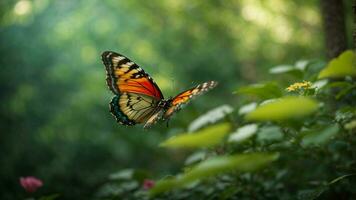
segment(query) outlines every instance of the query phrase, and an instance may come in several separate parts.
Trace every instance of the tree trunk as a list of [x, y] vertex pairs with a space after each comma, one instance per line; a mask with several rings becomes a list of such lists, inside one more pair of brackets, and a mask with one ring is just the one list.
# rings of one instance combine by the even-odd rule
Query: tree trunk
[[346, 34], [345, 19], [343, 5], [343, 0], [320, 0], [322, 13], [325, 36], [326, 49], [327, 57], [330, 59], [338, 56], [339, 54], [347, 49], [347, 43]]

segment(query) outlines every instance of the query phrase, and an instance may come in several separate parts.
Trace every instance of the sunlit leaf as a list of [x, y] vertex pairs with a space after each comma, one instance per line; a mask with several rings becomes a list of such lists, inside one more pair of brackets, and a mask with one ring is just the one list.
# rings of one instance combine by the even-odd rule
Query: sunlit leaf
[[345, 129], [349, 130], [356, 129], [356, 120], [352, 120], [351, 122], [345, 124], [344, 127]]
[[356, 76], [356, 57], [353, 51], [352, 50], [348, 50], [344, 52], [338, 57], [333, 59], [332, 59], [324, 69], [319, 73], [318, 77], [319, 79], [326, 78], [335, 78], [349, 76]]
[[152, 196], [153, 196], [160, 193], [174, 189], [179, 187], [180, 183], [180, 182], [175, 179], [174, 177], [169, 177], [171, 178], [168, 178], [158, 181], [152, 189], [151, 187], [150, 194]]
[[256, 96], [263, 99], [274, 98], [276, 98], [282, 96], [282, 92], [281, 90], [276, 83], [269, 82], [271, 83], [259, 84], [255, 84], [239, 88], [236, 92], [237, 94], [241, 94], [246, 95]]
[[295, 63], [295, 68], [302, 70], [305, 70], [308, 65], [310, 62], [307, 60], [300, 60]]
[[177, 136], [172, 137], [160, 144], [160, 146], [172, 148], [189, 148], [210, 147], [219, 144], [223, 139], [229, 132], [231, 127], [230, 124], [226, 123], [221, 123], [219, 124], [210, 126], [203, 129], [199, 131], [191, 133], [187, 133], [181, 134]]
[[258, 125], [256, 124], [250, 124], [239, 128], [233, 133], [230, 135], [228, 141], [231, 142], [242, 142], [251, 137], [255, 134], [258, 128]]
[[115, 180], [120, 179], [131, 179], [134, 173], [134, 170], [132, 169], [125, 169], [121, 170], [115, 173], [113, 173], [109, 175], [109, 179]]
[[298, 67], [291, 65], [281, 65], [271, 68], [269, 71], [270, 74], [290, 74], [296, 77], [301, 78], [303, 75], [302, 69], [301, 68], [303, 67], [301, 63], [299, 67]]
[[273, 74], [277, 74], [289, 72], [295, 70], [296, 70], [294, 66], [290, 65], [278, 65], [280, 66], [276, 66], [270, 69], [269, 72], [269, 73]]
[[256, 106], [257, 108], [257, 104], [258, 103], [255, 102], [251, 103], [241, 106], [238, 112], [240, 115], [246, 114], [254, 110], [255, 110]]
[[259, 106], [260, 106], [273, 102], [277, 100], [280, 100], [275, 98], [274, 98], [272, 99], [268, 99], [261, 102]]
[[319, 80], [317, 81], [312, 84], [312, 88], [316, 88], [314, 89], [318, 90], [322, 88], [328, 84], [328, 80]]
[[248, 120], [267, 121], [272, 120], [283, 120], [293, 118], [300, 117], [311, 114], [318, 108], [318, 104], [316, 100], [306, 97], [293, 97], [285, 97], [265, 104], [258, 107], [253, 111], [247, 114], [245, 118]]
[[231, 106], [227, 105], [223, 105], [213, 109], [202, 115], [190, 123], [188, 130], [189, 132], [193, 132], [205, 126], [216, 122], [224, 118], [224, 117], [232, 112], [233, 112], [233, 108]]
[[110, 174], [109, 177], [110, 180], [118, 181], [122, 181], [133, 180], [140, 181], [148, 177], [150, 173], [148, 171], [139, 169], [124, 169], [114, 173]]
[[157, 182], [157, 184], [151, 190], [151, 194], [155, 195], [156, 194], [173, 189], [184, 186], [191, 182], [224, 173], [233, 171], [248, 172], [254, 171], [263, 167], [279, 158], [279, 153], [249, 153], [247, 154], [242, 154], [227, 156], [222, 156], [209, 159], [198, 164], [189, 171], [183, 174], [179, 175], [174, 178], [166, 179]]
[[307, 146], [323, 144], [330, 140], [333, 137], [339, 132], [339, 126], [336, 124], [332, 125], [331, 125], [321, 130], [316, 130], [312, 131], [304, 136], [302, 140], [302, 144], [303, 146]]
[[275, 160], [278, 158], [278, 153], [251, 153], [247, 154], [243, 154], [228, 156], [222, 156], [209, 159], [200, 163], [186, 173], [180, 178], [182, 182], [187, 183], [185, 182], [190, 182], [194, 180], [206, 177], [233, 170], [237, 170], [243, 172], [247, 172], [254, 171]]
[[190, 165], [199, 161], [203, 160], [207, 155], [205, 154], [208, 154], [204, 151], [200, 151], [196, 152], [189, 156], [185, 161], [185, 165]]

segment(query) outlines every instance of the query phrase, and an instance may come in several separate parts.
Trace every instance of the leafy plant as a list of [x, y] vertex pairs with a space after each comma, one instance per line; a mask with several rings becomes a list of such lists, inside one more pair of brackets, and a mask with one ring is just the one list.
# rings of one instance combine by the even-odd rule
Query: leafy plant
[[[172, 137], [161, 143], [162, 147], [184, 150], [188, 149], [191, 153], [179, 173], [175, 175], [168, 175], [158, 180], [153, 188], [142, 194], [142, 190], [137, 190], [133, 195], [143, 194], [142, 198], [153, 199], [265, 199], [326, 199], [341, 195], [346, 198], [356, 197], [355, 183], [356, 155], [356, 139], [354, 130], [356, 126], [356, 92], [355, 82], [353, 78], [355, 65], [354, 61], [355, 55], [352, 51], [346, 51], [337, 58], [329, 62], [319, 73], [312, 66], [318, 66], [307, 61], [298, 62], [293, 66], [279, 66], [270, 70], [272, 75], [290, 73], [297, 74], [297, 77], [314, 77], [307, 81], [301, 80], [288, 86], [283, 80], [273, 83], [255, 84], [238, 89], [236, 95], [245, 95], [245, 102], [253, 98], [254, 101], [236, 108], [237, 112], [233, 112], [233, 108], [225, 105], [207, 113], [193, 122], [189, 129], [193, 131]], [[278, 89], [285, 84], [285, 90]], [[329, 80], [318, 80], [320, 78]]]

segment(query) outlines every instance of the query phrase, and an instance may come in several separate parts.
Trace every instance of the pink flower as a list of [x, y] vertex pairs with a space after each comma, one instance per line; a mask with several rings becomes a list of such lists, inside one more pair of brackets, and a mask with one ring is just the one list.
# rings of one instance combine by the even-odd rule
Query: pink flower
[[28, 192], [30, 193], [35, 192], [40, 186], [41, 188], [43, 184], [41, 180], [31, 176], [27, 176], [29, 177], [21, 177], [20, 179], [20, 183], [23, 188]]
[[147, 190], [152, 188], [155, 184], [155, 182], [154, 181], [149, 179], [145, 179], [143, 183], [143, 189]]

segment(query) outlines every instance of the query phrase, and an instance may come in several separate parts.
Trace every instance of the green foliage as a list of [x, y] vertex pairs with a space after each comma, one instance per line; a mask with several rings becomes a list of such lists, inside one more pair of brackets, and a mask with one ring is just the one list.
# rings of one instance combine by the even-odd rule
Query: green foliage
[[246, 117], [247, 120], [268, 121], [273, 121], [284, 120], [301, 117], [308, 115], [316, 111], [318, 107], [317, 101], [312, 99], [308, 97], [295, 97], [290, 96], [277, 99], [259, 106], [253, 111], [247, 114]]
[[242, 142], [251, 137], [257, 132], [258, 126], [257, 124], [247, 124], [249, 125], [245, 125], [242, 127], [238, 128], [235, 132], [230, 135], [229, 140], [231, 142]]
[[277, 98], [282, 96], [282, 92], [281, 90], [276, 83], [270, 82], [271, 83], [260, 84], [256, 84], [239, 88], [237, 92], [236, 91], [237, 94], [248, 95], [256, 96], [262, 99]]
[[[352, 131], [355, 127], [354, 122], [356, 118], [356, 104], [353, 100], [356, 96], [354, 81], [344, 76], [345, 80], [316, 82], [314, 84], [308, 81], [297, 82], [289, 86], [286, 91], [295, 95], [283, 95], [281, 91], [277, 95], [263, 95], [264, 90], [268, 91], [268, 84], [246, 86], [238, 90], [239, 95], [244, 94], [248, 98], [252, 95], [263, 101], [258, 107], [256, 101], [238, 107], [238, 113], [234, 113], [231, 108], [226, 116], [226, 106], [219, 107], [199, 117], [192, 124], [193, 130], [206, 127], [192, 133], [187, 133], [172, 137], [161, 144], [166, 147], [198, 149], [190, 154], [185, 161], [185, 165], [178, 174], [165, 176], [157, 181], [154, 187], [144, 193], [139, 189], [135, 191], [133, 197], [142, 194], [141, 198], [154, 199], [184, 199], [188, 198], [199, 199], [209, 198], [214, 199], [251, 199], [252, 195], [255, 199], [322, 199], [341, 194], [352, 198], [356, 192], [352, 186], [355, 182], [353, 178], [354, 174], [355, 159], [354, 155], [356, 140]], [[307, 73], [316, 73], [303, 67], [302, 77], [315, 77], [311, 81], [316, 80], [317, 76]], [[239, 127], [227, 137], [233, 127]], [[291, 193], [290, 185], [294, 185]], [[251, 124], [250, 120], [257, 121]], [[300, 169], [305, 169], [301, 174]], [[212, 123], [217, 124], [205, 126]], [[234, 115], [238, 120], [234, 120]], [[217, 123], [222, 120], [227, 121]], [[275, 83], [273, 87], [279, 84]]]
[[308, 131], [302, 140], [302, 145], [304, 146], [317, 145], [326, 143], [329, 140], [339, 132], [339, 128], [338, 125], [331, 125], [321, 130], [316, 130]]
[[231, 127], [228, 123], [222, 123], [216, 125], [210, 126], [199, 131], [192, 133], [187, 133], [181, 134], [177, 136], [172, 137], [160, 144], [160, 146], [164, 147], [175, 148], [190, 148], [209, 147], [214, 146], [218, 144], [223, 140], [226, 135], [230, 131]]
[[278, 158], [278, 153], [268, 153], [270, 154], [262, 153], [251, 153], [247, 154], [225, 156], [221, 156], [209, 159], [201, 162], [183, 174], [178, 176], [175, 178], [170, 178], [166, 180], [165, 179], [158, 182], [156, 186], [151, 190], [151, 194], [155, 195], [162, 192], [184, 186], [187, 184], [197, 180], [201, 180], [208, 177], [212, 176], [216, 176], [217, 174], [224, 173], [234, 170], [241, 172], [247, 172], [254, 171], [260, 168], [265, 166]]
[[231, 106], [227, 105], [224, 105], [220, 106], [211, 110], [197, 118], [190, 123], [188, 127], [188, 131], [191, 132], [197, 131], [199, 129], [210, 124], [215, 123], [220, 120], [224, 119], [226, 117], [231, 113], [232, 113], [234, 109]]
[[118, 196], [133, 196], [133, 198], [140, 199], [145, 198], [147, 195], [142, 186], [145, 180], [149, 178], [149, 172], [144, 170], [130, 169], [125, 169], [109, 175], [108, 181], [99, 188], [95, 196], [100, 199], [108, 199], [115, 198]]
[[302, 72], [305, 71], [309, 63], [310, 62], [305, 60], [301, 60], [297, 62], [296, 61], [295, 65], [280, 65], [270, 68], [269, 71], [270, 74], [277, 74], [275, 75], [282, 74], [289, 74], [297, 78], [303, 78], [304, 73]]
[[258, 132], [257, 141], [262, 142], [268, 142], [281, 140], [283, 137], [283, 133], [280, 127], [278, 126], [268, 126], [263, 128]]
[[319, 79], [326, 78], [338, 78], [348, 76], [356, 76], [356, 57], [355, 53], [351, 50], [348, 50], [343, 53], [336, 58], [332, 59], [329, 63], [326, 68], [325, 68], [319, 73], [318, 77]]
[[[155, 187], [151, 189], [150, 194], [159, 199], [163, 198], [178, 199], [189, 196], [201, 199], [210, 197], [221, 198], [227, 195], [227, 199], [234, 197], [245, 199], [251, 199], [251, 193], [245, 190], [231, 189], [240, 184], [244, 188], [254, 188], [250, 190], [258, 194], [257, 199], [295, 198], [302, 199], [314, 199], [326, 197], [332, 193], [337, 194], [342, 191], [350, 198], [355, 192], [349, 182], [341, 180], [346, 179], [351, 180], [354, 164], [354, 156], [348, 153], [356, 151], [352, 146], [356, 141], [351, 132], [356, 116], [354, 101], [349, 101], [356, 97], [354, 89], [354, 82], [345, 77], [344, 81], [318, 83], [312, 84], [306, 81], [295, 83], [288, 87], [287, 92], [298, 94], [294, 96], [286, 95], [276, 99], [274, 94], [256, 108], [257, 102], [250, 103], [239, 108], [239, 115], [247, 115], [241, 119], [243, 124], [227, 137], [221, 137], [213, 142], [214, 146], [221, 143], [221, 147], [215, 147], [215, 154], [209, 149], [197, 151], [187, 158], [186, 165], [183, 173], [161, 179], [157, 182]], [[194, 147], [205, 147], [212, 142], [205, 137], [197, 139], [198, 135], [224, 135], [227, 133], [215, 127], [222, 126], [221, 123], [214, 126], [208, 126], [199, 133], [188, 134], [172, 139], [172, 144], [178, 141], [182, 144], [194, 143]], [[254, 85], [238, 90], [239, 94], [255, 95], [260, 99], [264, 99], [269, 96], [262, 95], [265, 85]], [[301, 188], [295, 188], [296, 193], [282, 192], [278, 188], [287, 188], [289, 184], [299, 185]], [[316, 181], [316, 185], [306, 187], [299, 184], [304, 181]], [[336, 172], [327, 168], [336, 164], [343, 166]], [[314, 72], [303, 69], [303, 77], [317, 77], [309, 74]], [[330, 89], [336, 87], [342, 91], [342, 95], [332, 95], [335, 91]], [[299, 174], [300, 167], [307, 167], [310, 171], [304, 171], [304, 175]], [[312, 166], [318, 165], [318, 167], [308, 168], [313, 159], [318, 159]], [[281, 158], [278, 164], [270, 163], [278, 157]], [[246, 176], [256, 176], [256, 180], [242, 178]], [[269, 173], [255, 173], [262, 168]], [[200, 195], [196, 194], [200, 189], [205, 191]], [[254, 152], [250, 153], [236, 154], [236, 152]], [[236, 122], [226, 119], [236, 126]], [[219, 185], [225, 183], [219, 191]], [[346, 85], [348, 91], [343, 91]], [[258, 121], [251, 124], [251, 120]], [[278, 151], [279, 153], [266, 153]], [[264, 191], [262, 195], [258, 193]], [[185, 140], [177, 139], [180, 137]]]

